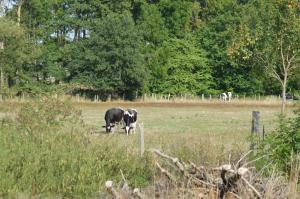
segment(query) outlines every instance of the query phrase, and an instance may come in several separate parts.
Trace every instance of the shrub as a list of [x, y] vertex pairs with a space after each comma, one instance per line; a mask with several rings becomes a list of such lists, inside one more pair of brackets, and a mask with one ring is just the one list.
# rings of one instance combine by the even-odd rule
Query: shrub
[[153, 175], [151, 159], [148, 155], [141, 157], [124, 147], [119, 146], [106, 138], [99, 140], [89, 135], [90, 129], [82, 122], [79, 111], [75, 110], [71, 103], [51, 98], [44, 98], [24, 104], [20, 109], [15, 120], [4, 119], [0, 125], [0, 197], [7, 198], [16, 197], [23, 195], [30, 197], [71, 198], [86, 198], [95, 196], [103, 187], [104, 182], [109, 179], [117, 181], [121, 180], [120, 168], [132, 186], [145, 186], [150, 182]]
[[265, 165], [270, 162], [280, 171], [287, 173], [290, 171], [290, 164], [291, 158], [293, 154], [300, 154], [300, 109], [295, 112], [295, 117], [290, 118], [286, 118], [280, 117], [279, 120], [279, 125], [277, 129], [273, 132], [267, 135], [266, 139], [262, 142], [261, 142], [259, 147], [257, 156], [261, 156], [265, 155], [266, 157], [262, 159], [259, 163], [261, 165]]

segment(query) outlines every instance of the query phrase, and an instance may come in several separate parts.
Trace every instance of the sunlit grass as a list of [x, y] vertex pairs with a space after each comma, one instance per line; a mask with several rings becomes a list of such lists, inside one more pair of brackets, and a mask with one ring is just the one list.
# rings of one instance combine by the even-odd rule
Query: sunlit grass
[[[248, 138], [250, 134], [252, 111], [257, 109], [261, 114], [261, 125], [264, 125], [267, 133], [272, 131], [277, 125], [276, 119], [281, 107], [276, 105], [221, 103], [210, 104], [204, 103], [136, 103], [132, 102], [96, 103], [77, 103], [73, 104], [56, 101], [41, 100], [29, 102], [29, 106], [23, 103], [0, 103], [0, 117], [12, 116], [11, 123], [2, 122], [0, 142], [2, 166], [0, 170], [1, 183], [0, 197], [13, 197], [24, 194], [29, 197], [38, 195], [59, 196], [73, 198], [79, 198], [93, 196], [99, 191], [104, 191], [103, 183], [110, 179], [117, 182], [121, 179], [120, 168], [133, 187], [138, 186], [151, 186], [155, 167], [152, 156], [146, 151], [146, 156], [140, 158], [139, 151], [139, 129], [135, 135], [126, 136], [121, 128], [116, 134], [106, 134], [103, 128], [105, 111], [111, 107], [120, 107], [125, 108], [132, 107], [138, 109], [138, 122], [144, 124], [146, 150], [150, 148], [156, 148], [186, 161], [191, 160], [198, 165], [211, 166], [216, 166], [229, 161], [235, 162], [244, 152], [249, 150], [249, 142]], [[74, 106], [82, 112], [82, 118], [77, 110], [73, 109]], [[290, 106], [288, 110], [290, 115], [294, 108]], [[24, 109], [19, 113], [20, 108]]]
[[[199, 162], [205, 159], [208, 164], [215, 164], [221, 161], [220, 154], [227, 154], [234, 151], [240, 153], [249, 150], [249, 137], [251, 129], [252, 111], [260, 111], [261, 121], [261, 132], [264, 125], [266, 133], [271, 132], [277, 125], [277, 119], [280, 112], [280, 105], [275, 105], [268, 106], [261, 104], [246, 105], [226, 104], [222, 103], [214, 104], [186, 104], [182, 103], [178, 104], [174, 103], [131, 103], [117, 102], [113, 103], [78, 103], [76, 106], [82, 111], [83, 117], [85, 122], [93, 127], [96, 132], [95, 139], [102, 139], [110, 135], [105, 134], [104, 129], [101, 127], [104, 123], [104, 114], [107, 109], [111, 107], [118, 107], [125, 108], [132, 107], [138, 109], [138, 122], [144, 124], [145, 140], [146, 148], [158, 148], [173, 154], [192, 159]], [[138, 151], [139, 139], [139, 134], [127, 137], [123, 131], [119, 130], [117, 134], [111, 137], [116, 140], [121, 145], [134, 145]], [[294, 107], [288, 107], [290, 115]], [[186, 154], [182, 154], [184, 150]]]

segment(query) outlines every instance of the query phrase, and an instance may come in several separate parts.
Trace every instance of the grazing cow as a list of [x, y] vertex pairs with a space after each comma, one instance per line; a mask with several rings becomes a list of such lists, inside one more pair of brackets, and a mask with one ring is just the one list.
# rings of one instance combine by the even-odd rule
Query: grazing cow
[[125, 124], [125, 132], [128, 136], [130, 134], [130, 130], [132, 129], [134, 134], [135, 132], [137, 117], [137, 111], [134, 109], [127, 109], [124, 113], [123, 119]]
[[232, 97], [232, 93], [231, 92], [227, 92], [228, 101], [231, 101]]
[[120, 108], [111, 108], [106, 111], [104, 119], [105, 119], [106, 125], [102, 127], [105, 127], [107, 133], [111, 132], [114, 133], [113, 128], [116, 124], [117, 123], [121, 122], [125, 111]]
[[222, 93], [220, 96], [220, 98], [222, 101], [226, 101], [227, 99], [227, 94], [226, 93]]
[[225, 92], [220, 95], [220, 99], [223, 101], [228, 101], [226, 100], [231, 101], [232, 97], [232, 92]]

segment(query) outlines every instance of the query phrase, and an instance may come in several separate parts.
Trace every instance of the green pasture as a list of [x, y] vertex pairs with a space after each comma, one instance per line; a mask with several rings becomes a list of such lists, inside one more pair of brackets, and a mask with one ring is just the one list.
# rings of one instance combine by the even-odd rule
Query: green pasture
[[268, 106], [237, 106], [229, 104], [213, 105], [208, 106], [199, 104], [190, 106], [183, 104], [142, 104], [138, 103], [124, 104], [110, 104], [104, 103], [102, 104], [97, 103], [76, 105], [82, 111], [83, 117], [86, 123], [94, 126], [100, 129], [104, 122], [104, 114], [107, 109], [112, 107], [131, 108], [137, 109], [138, 113], [138, 123], [144, 122], [145, 132], [151, 134], [157, 133], [167, 135], [181, 134], [185, 135], [202, 136], [206, 134], [215, 134], [219, 135], [228, 134], [246, 134], [250, 132], [252, 111], [260, 111], [261, 119], [261, 124], [264, 125], [267, 130], [273, 129], [275, 120], [280, 112], [280, 107]]
[[[218, 164], [221, 160], [226, 161], [229, 153], [237, 153], [238, 156], [249, 149], [249, 137], [251, 129], [252, 111], [260, 111], [261, 121], [261, 132], [263, 125], [266, 133], [271, 132], [276, 126], [278, 117], [280, 110], [280, 106], [254, 105], [242, 105], [226, 103], [210, 104], [193, 104], [151, 103], [90, 103], [88, 104], [78, 104], [75, 106], [81, 110], [84, 121], [95, 129], [95, 140], [105, 139], [109, 138], [116, 141], [119, 145], [129, 145], [138, 150], [139, 142], [139, 129], [137, 129], [137, 135], [132, 135], [127, 137], [124, 132], [120, 129], [113, 135], [107, 135], [101, 126], [104, 125], [104, 115], [106, 110], [111, 107], [132, 108], [136, 108], [138, 112], [138, 123], [144, 123], [145, 143], [146, 148], [157, 148], [168, 152], [169, 153], [179, 155], [183, 158], [190, 159], [190, 158], [199, 163]], [[289, 106], [289, 115], [294, 108]], [[220, 158], [223, 154], [226, 158]]]
[[[276, 127], [276, 120], [280, 110], [279, 106], [226, 104], [218, 103], [213, 104], [137, 103], [73, 103], [56, 99], [46, 98], [22, 103], [0, 103], [0, 117], [3, 119], [0, 124], [0, 198], [29, 198], [34, 197], [45, 198], [94, 198], [101, 193], [105, 193], [104, 184], [106, 180], [112, 180], [117, 183], [121, 180], [121, 169], [132, 187], [140, 187], [145, 188], [152, 185], [155, 174], [155, 157], [146, 150], [152, 148], [159, 149], [168, 154], [179, 158], [185, 161], [191, 160], [198, 165], [209, 166], [217, 166], [223, 163], [236, 162], [242, 154], [249, 150], [249, 139], [251, 124], [251, 116], [253, 109], [261, 112], [261, 124], [264, 125], [267, 133]], [[141, 157], [139, 151], [139, 129], [135, 135], [128, 136], [120, 129], [114, 134], [106, 134], [103, 128], [105, 111], [111, 107], [134, 108], [138, 109], [138, 123], [144, 123], [145, 143], [146, 153]], [[289, 113], [295, 108], [289, 107]]]

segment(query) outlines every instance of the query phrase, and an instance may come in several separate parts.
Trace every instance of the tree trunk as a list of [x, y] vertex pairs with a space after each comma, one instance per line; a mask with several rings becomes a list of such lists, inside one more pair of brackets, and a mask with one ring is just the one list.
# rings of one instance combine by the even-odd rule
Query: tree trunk
[[76, 41], [77, 40], [78, 30], [80, 28], [76, 27], [74, 30], [74, 36], [73, 40]]
[[19, 1], [17, 12], [17, 22], [18, 26], [20, 26], [21, 16], [21, 9], [23, 2], [24, 1]]
[[77, 40], [79, 41], [81, 37], [81, 31], [79, 27], [78, 29]]
[[284, 78], [282, 84], [282, 99], [281, 110], [281, 114], [284, 115], [286, 110], [286, 94], [287, 78], [287, 74], [285, 71]]
[[0, 68], [0, 88], [3, 89], [4, 87], [4, 73], [2, 68]]

